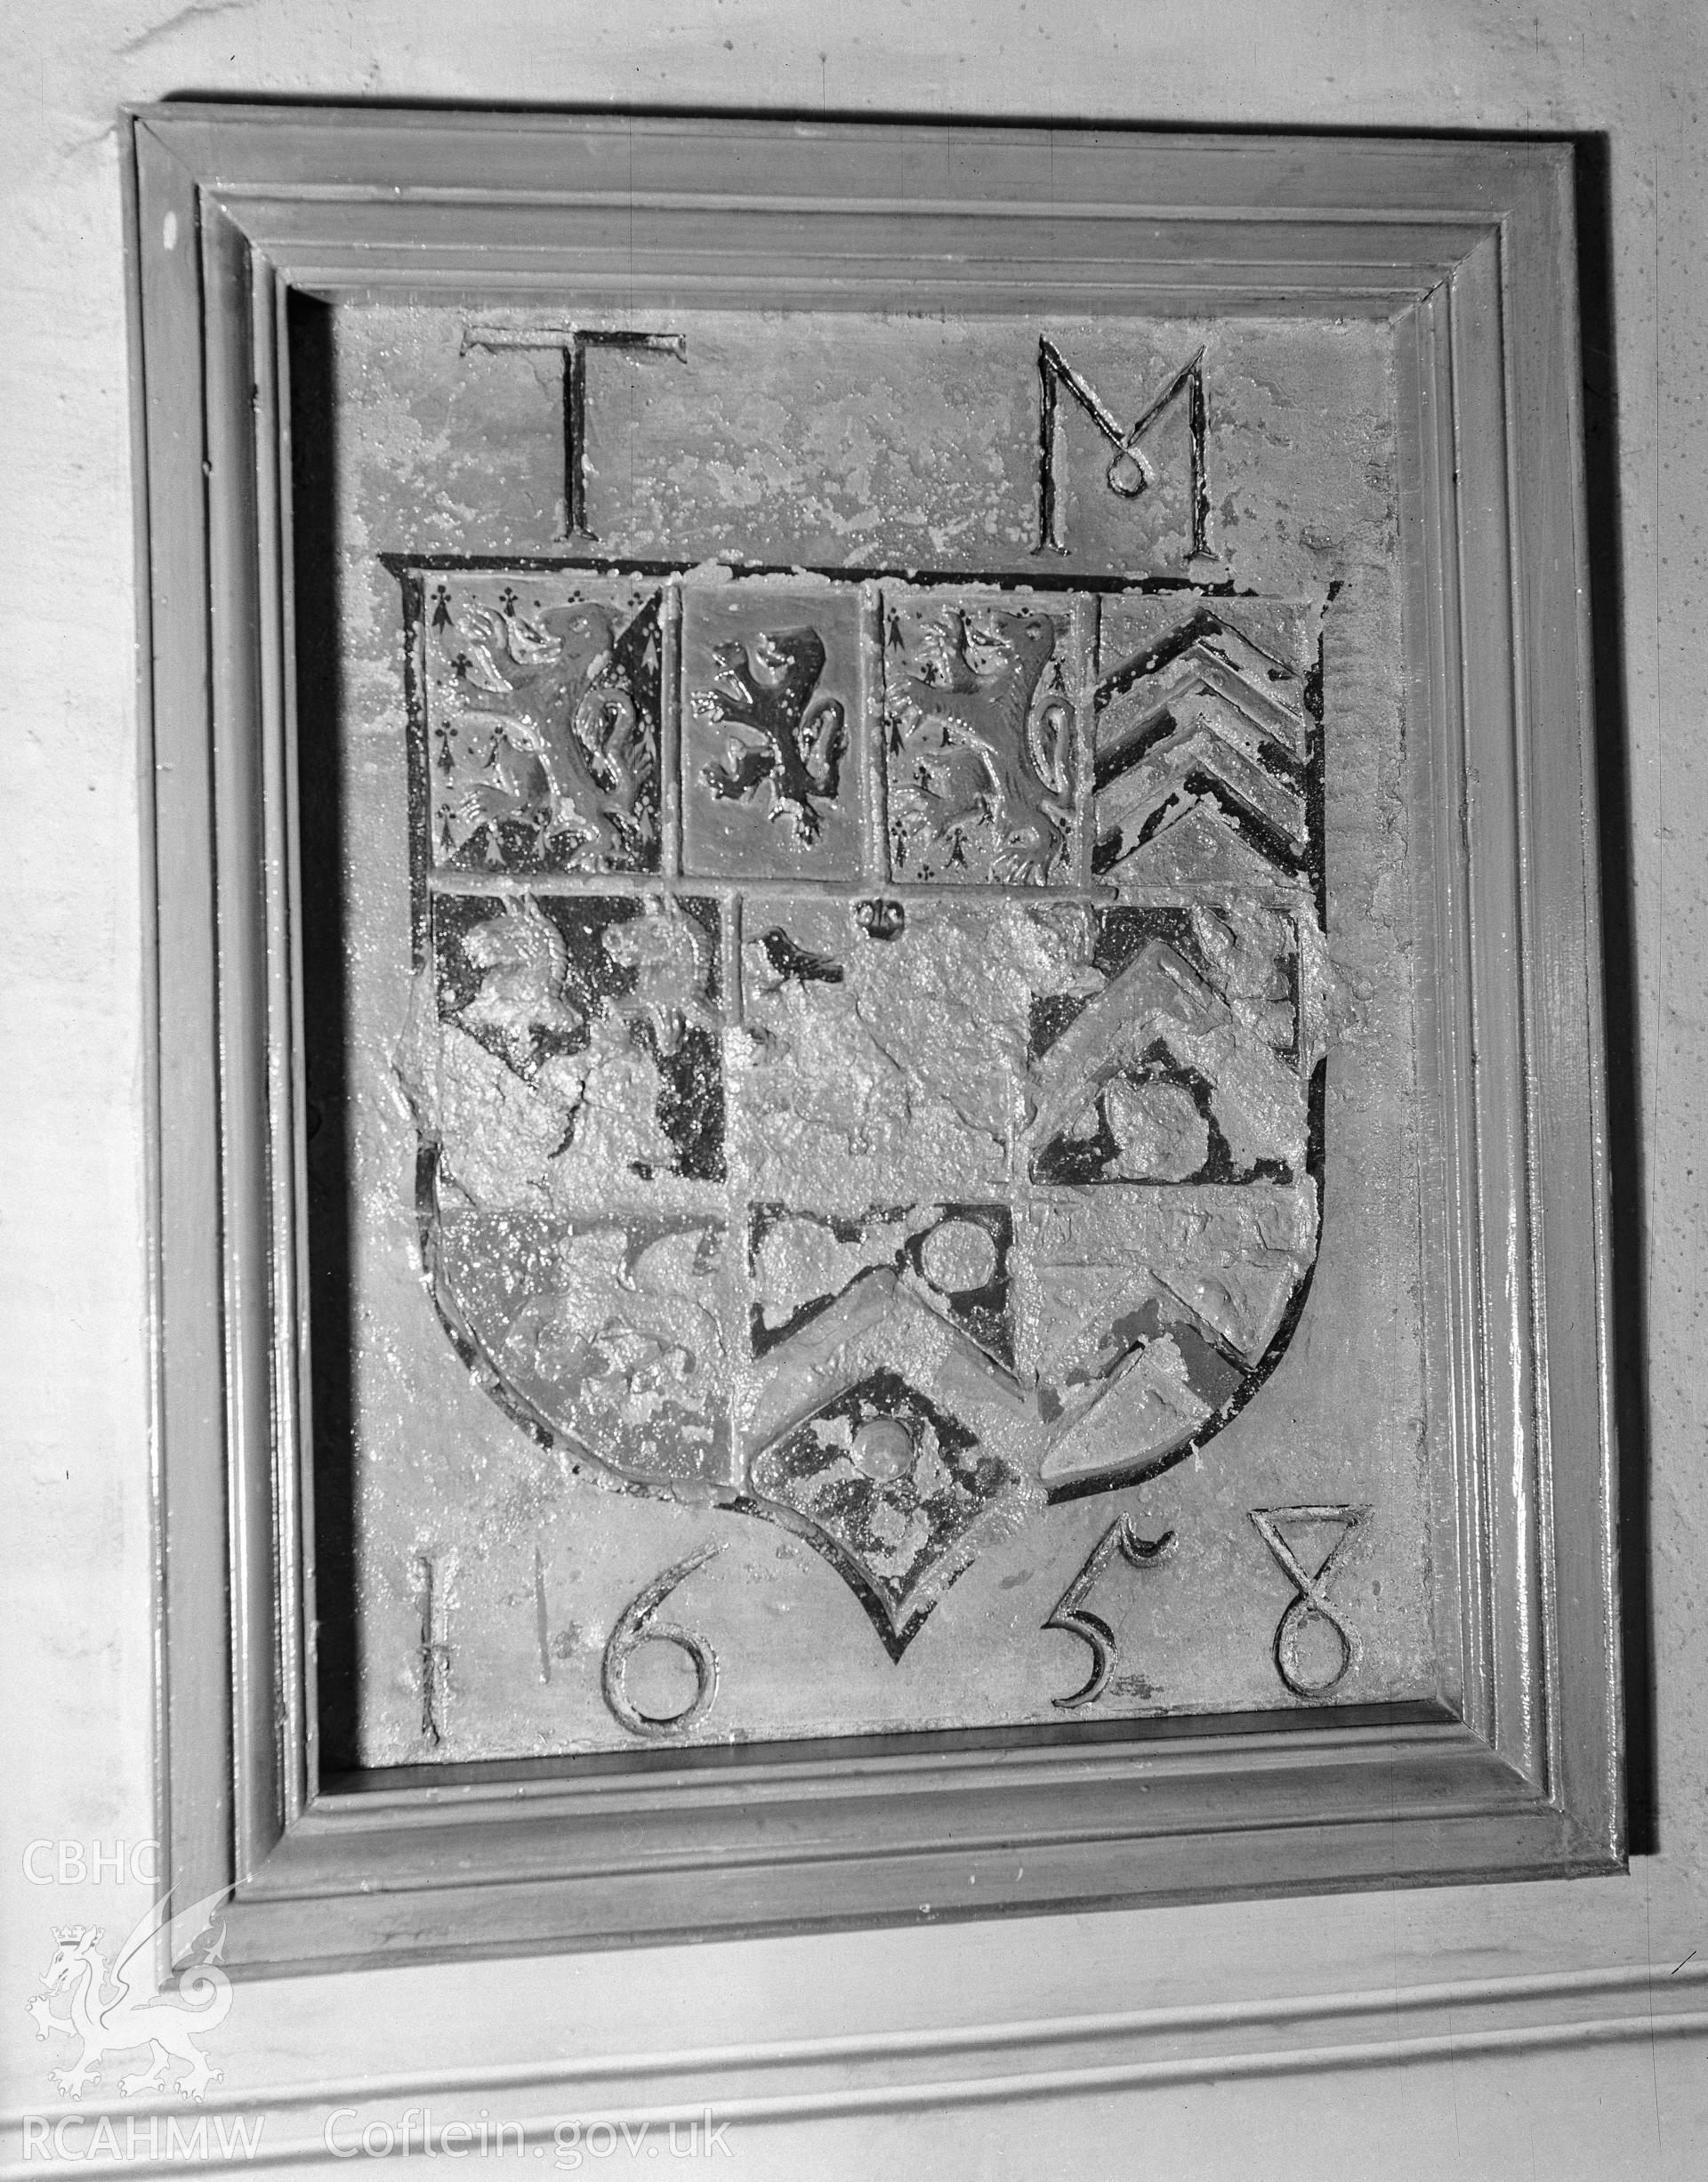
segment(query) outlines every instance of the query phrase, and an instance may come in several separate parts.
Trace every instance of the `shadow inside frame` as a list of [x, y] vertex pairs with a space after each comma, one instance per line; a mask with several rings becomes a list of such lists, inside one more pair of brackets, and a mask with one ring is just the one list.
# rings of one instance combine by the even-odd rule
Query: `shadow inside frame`
[[343, 881], [344, 801], [340, 729], [343, 693], [338, 631], [341, 611], [335, 485], [338, 410], [332, 306], [294, 290], [286, 303], [291, 403], [293, 576], [294, 603], [301, 915], [310, 1349], [311, 1361], [314, 1679], [320, 1767], [334, 1775], [353, 1765], [357, 1750], [360, 1620], [351, 1369], [354, 1341], [350, 1236], [353, 1126], [344, 1034], [347, 1013], [346, 890]]
[[1614, 1397], [1618, 1455], [1618, 1536], [1629, 1852], [1653, 1855], [1659, 1848], [1648, 1404], [1648, 1311], [1635, 878], [1631, 823], [1629, 724], [1625, 708], [1623, 613], [1609, 138], [1596, 133], [1575, 138], [1586, 538], [1591, 612], [1604, 978]]

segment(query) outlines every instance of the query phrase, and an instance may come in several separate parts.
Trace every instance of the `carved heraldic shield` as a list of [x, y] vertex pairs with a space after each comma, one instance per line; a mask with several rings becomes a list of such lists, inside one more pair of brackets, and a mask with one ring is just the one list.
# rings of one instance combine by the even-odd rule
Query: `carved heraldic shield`
[[660, 568], [612, 560], [489, 564], [401, 561], [410, 666], [417, 996], [401, 1062], [419, 1123], [418, 1209], [424, 1261], [444, 1326], [491, 1397], [559, 1458], [626, 1489], [724, 1506], [786, 1526], [836, 1567], [896, 1659], [980, 1546], [1066, 1497], [1135, 1482], [1202, 1447], [1254, 1396], [1286, 1347], [1308, 1287], [1321, 1226], [1324, 949], [1319, 601], [1274, 601], [1172, 589]]

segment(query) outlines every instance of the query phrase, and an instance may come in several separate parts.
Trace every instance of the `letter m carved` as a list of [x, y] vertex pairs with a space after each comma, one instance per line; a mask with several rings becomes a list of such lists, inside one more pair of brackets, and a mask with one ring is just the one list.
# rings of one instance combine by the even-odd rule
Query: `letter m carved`
[[1123, 499], [1138, 499], [1156, 480], [1156, 471], [1140, 444], [1165, 411], [1182, 395], [1187, 402], [1190, 455], [1191, 560], [1214, 560], [1208, 544], [1210, 503], [1205, 459], [1207, 418], [1202, 346], [1174, 374], [1130, 428], [1123, 425], [1086, 378], [1068, 363], [1053, 342], [1044, 335], [1039, 342], [1040, 412], [1038, 551], [1068, 551], [1059, 483], [1062, 459], [1060, 393], [1065, 389], [1114, 450], [1105, 476], [1108, 489]]

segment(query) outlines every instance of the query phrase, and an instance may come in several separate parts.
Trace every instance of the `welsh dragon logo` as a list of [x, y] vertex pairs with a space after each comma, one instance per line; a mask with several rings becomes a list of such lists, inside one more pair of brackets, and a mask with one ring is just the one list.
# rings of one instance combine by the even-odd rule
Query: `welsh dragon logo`
[[[51, 2073], [60, 2094], [78, 2100], [87, 2085], [102, 2083], [101, 2065], [129, 2056], [151, 2057], [150, 2065], [119, 2076], [116, 2087], [124, 2097], [165, 2088], [198, 2101], [222, 2073], [209, 2063], [199, 2043], [223, 2022], [232, 2003], [230, 1981], [221, 1964], [225, 1931], [213, 1918], [223, 1896], [215, 1895], [169, 1921], [169, 1896], [163, 1896], [132, 1929], [110, 1967], [101, 1949], [99, 1927], [60, 1928], [40, 1993], [27, 2005], [40, 2040], [56, 2037], [78, 2042], [75, 2060]], [[149, 1950], [170, 1921], [173, 1932], [195, 1935], [190, 1961], [173, 1975], [165, 1993], [154, 1991]], [[168, 2073], [181, 2065], [185, 2072], [168, 2083]]]

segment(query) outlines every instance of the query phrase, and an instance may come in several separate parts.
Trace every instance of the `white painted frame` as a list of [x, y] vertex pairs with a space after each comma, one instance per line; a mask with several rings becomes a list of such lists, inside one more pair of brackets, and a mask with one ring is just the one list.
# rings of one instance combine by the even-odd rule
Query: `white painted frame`
[[[1570, 149], [1554, 144], [1244, 137], [182, 104], [128, 117], [153, 931], [150, 1070], [160, 1832], [179, 1904], [229, 1889], [228, 1964], [247, 1972], [929, 1918], [1194, 1897], [1609, 1872], [1623, 1862], [1601, 995]], [[1319, 1713], [1241, 1732], [1150, 1723], [931, 1748], [861, 1743], [384, 1778], [336, 1793], [321, 1788], [315, 1755], [295, 879], [286, 301], [291, 289], [521, 302], [573, 283], [578, 295], [657, 306], [874, 308], [922, 293], [958, 311], [1366, 314], [1396, 326], [1413, 803], [1433, 845], [1421, 980], [1430, 1403], [1447, 1430], [1448, 1665], [1434, 1706]]]

